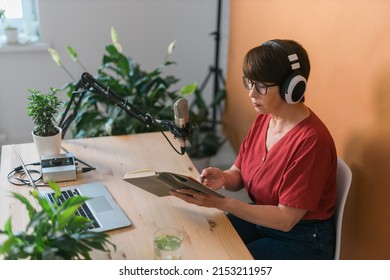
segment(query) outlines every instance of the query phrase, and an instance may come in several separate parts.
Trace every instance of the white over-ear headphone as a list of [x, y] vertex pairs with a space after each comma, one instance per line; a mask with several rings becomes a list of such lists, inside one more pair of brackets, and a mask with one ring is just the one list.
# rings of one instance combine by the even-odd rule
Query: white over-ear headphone
[[280, 92], [281, 96], [286, 102], [290, 104], [294, 104], [300, 102], [304, 96], [307, 81], [305, 77], [301, 74], [300, 67], [299, 59], [297, 55], [293, 50], [291, 46], [286, 42], [282, 40], [271, 40], [264, 43], [263, 45], [271, 45], [282, 50], [286, 55], [288, 59], [290, 64], [291, 64], [292, 74], [285, 79], [281, 88]]

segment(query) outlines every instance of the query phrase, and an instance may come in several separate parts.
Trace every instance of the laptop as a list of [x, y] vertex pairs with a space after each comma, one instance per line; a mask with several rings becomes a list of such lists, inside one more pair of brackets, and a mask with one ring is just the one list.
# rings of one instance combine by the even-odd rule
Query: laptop
[[[72, 196], [77, 195], [81, 195], [90, 198], [78, 210], [77, 214], [89, 218], [92, 222], [90, 227], [88, 230], [96, 232], [100, 232], [107, 231], [124, 227], [131, 226], [132, 222], [126, 215], [120, 207], [114, 200], [105, 185], [100, 182], [93, 182], [70, 187], [64, 187], [60, 188], [61, 196], [58, 200], [60, 203]], [[15, 146], [12, 145], [20, 163], [32, 187], [38, 191], [38, 194], [48, 200], [51, 205], [55, 203], [53, 190], [40, 190], [31, 176]]]

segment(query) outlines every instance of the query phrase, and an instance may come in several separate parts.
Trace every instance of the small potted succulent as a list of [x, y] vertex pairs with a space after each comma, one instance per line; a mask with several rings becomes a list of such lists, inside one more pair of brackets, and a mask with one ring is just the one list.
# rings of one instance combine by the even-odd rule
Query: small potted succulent
[[58, 97], [55, 89], [51, 88], [49, 93], [44, 93], [35, 89], [28, 89], [30, 95], [28, 98], [28, 104], [27, 108], [28, 114], [32, 119], [35, 126], [32, 132], [33, 139], [37, 149], [39, 156], [48, 155], [55, 155], [60, 153], [62, 137], [62, 131], [60, 127], [56, 126], [55, 122], [58, 111], [62, 102]]

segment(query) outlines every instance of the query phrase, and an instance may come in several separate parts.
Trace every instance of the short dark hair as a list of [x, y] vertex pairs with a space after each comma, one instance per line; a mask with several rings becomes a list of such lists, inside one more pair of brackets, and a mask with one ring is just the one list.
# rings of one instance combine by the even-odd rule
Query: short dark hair
[[[243, 63], [243, 75], [249, 79], [260, 82], [264, 82], [275, 83], [282, 86], [285, 79], [291, 75], [293, 71], [286, 53], [278, 46], [274, 44], [265, 44], [252, 48], [245, 56]], [[308, 55], [306, 51], [298, 42], [291, 40], [281, 40], [279, 39], [275, 41], [282, 41], [286, 44], [297, 54], [300, 65], [300, 70], [301, 75], [308, 79], [310, 72], [310, 63]]]

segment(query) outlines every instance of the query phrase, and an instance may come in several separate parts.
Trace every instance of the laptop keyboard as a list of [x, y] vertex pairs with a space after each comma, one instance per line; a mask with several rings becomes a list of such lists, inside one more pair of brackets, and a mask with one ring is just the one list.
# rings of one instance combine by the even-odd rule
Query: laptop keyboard
[[[75, 214], [76, 215], [82, 216], [91, 220], [92, 221], [89, 225], [88, 229], [91, 229], [100, 228], [100, 226], [97, 221], [89, 207], [85, 203], [79, 207]], [[48, 193], [47, 195], [50, 200], [53, 204], [61, 205], [68, 199], [74, 196], [80, 195], [79, 191], [76, 189], [71, 189], [73, 190], [69, 190], [61, 191], [61, 195], [58, 198], [57, 204], [54, 197], [56, 195], [53, 193]]]

